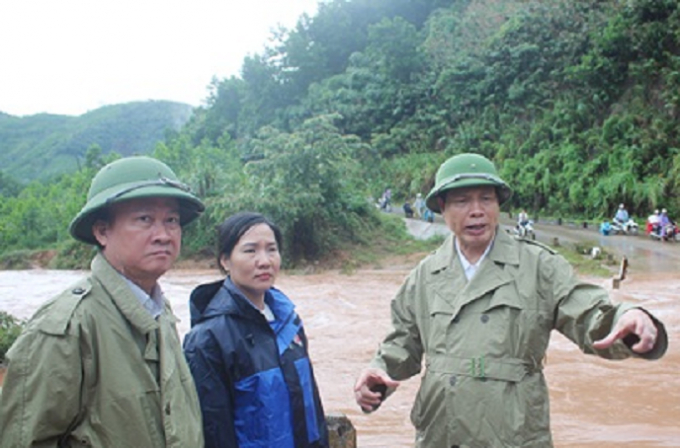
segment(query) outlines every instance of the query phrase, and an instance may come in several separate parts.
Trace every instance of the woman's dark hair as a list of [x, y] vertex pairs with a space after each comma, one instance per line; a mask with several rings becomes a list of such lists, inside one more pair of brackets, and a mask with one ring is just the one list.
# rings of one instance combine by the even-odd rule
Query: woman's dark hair
[[274, 234], [279, 251], [282, 251], [282, 235], [279, 227], [263, 215], [259, 213], [251, 212], [239, 212], [229, 217], [221, 224], [217, 227], [218, 233], [217, 263], [223, 273], [225, 271], [220, 261], [222, 257], [229, 258], [234, 248], [238, 243], [241, 237], [252, 227], [259, 224], [265, 224], [269, 226]]

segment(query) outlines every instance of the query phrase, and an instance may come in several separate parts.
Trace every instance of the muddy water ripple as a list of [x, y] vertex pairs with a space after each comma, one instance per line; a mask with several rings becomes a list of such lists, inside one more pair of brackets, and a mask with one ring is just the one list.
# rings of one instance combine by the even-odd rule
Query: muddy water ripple
[[[586, 356], [560, 334], [554, 332], [548, 354], [545, 372], [550, 390], [553, 433], [556, 447], [612, 448], [680, 447], [680, 309], [680, 278], [672, 273], [643, 274], [631, 275], [615, 293], [614, 300], [629, 301], [646, 307], [665, 322], [670, 338], [670, 350], [664, 359], [654, 362], [631, 360], [613, 362]], [[403, 383], [375, 414], [364, 415], [354, 403], [352, 388], [357, 375], [370, 359], [390, 325], [389, 303], [411, 266], [396, 266], [362, 270], [350, 275], [330, 272], [308, 275], [282, 275], [278, 284], [295, 302], [306, 326], [310, 341], [310, 350], [326, 411], [345, 413], [358, 429], [358, 447], [413, 447], [414, 433], [408, 416], [419, 382], [417, 377]], [[69, 285], [85, 273], [74, 271], [33, 270], [29, 271], [0, 271], [0, 308], [22, 318], [29, 317], [41, 303]], [[162, 280], [163, 286], [181, 320], [179, 329], [183, 336], [189, 328], [188, 294], [196, 284], [218, 278], [212, 271], [177, 270], [169, 272]], [[611, 290], [611, 281], [596, 278], [594, 281]]]

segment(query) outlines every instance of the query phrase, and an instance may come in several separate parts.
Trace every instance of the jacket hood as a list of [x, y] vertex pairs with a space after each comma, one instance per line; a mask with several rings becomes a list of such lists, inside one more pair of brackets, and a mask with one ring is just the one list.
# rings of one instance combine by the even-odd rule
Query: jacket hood
[[[259, 312], [240, 291], [230, 278], [210, 283], [200, 285], [193, 290], [190, 297], [190, 306], [191, 326], [215, 317], [228, 314], [236, 314], [258, 316]], [[295, 306], [282, 292], [275, 288], [270, 288], [265, 294], [265, 301], [277, 317], [282, 318], [293, 312]]]
[[230, 306], [231, 298], [224, 294], [218, 294], [226, 280], [222, 280], [214, 282], [200, 285], [193, 290], [190, 296], [190, 307], [191, 327], [197, 323], [215, 316], [224, 314]]

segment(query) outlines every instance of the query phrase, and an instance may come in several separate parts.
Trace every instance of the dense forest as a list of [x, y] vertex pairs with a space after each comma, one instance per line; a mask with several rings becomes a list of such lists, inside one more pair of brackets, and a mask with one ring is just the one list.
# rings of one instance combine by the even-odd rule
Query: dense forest
[[[680, 8], [676, 0], [519, 1], [505, 0], [331, 0], [320, 3], [316, 16], [301, 16], [294, 29], [279, 29], [264, 52], [244, 58], [240, 76], [212, 80], [205, 106], [195, 110], [186, 126], [157, 145], [152, 154], [168, 163], [207, 202], [208, 210], [185, 236], [188, 253], [198, 253], [211, 246], [213, 227], [231, 212], [250, 208], [271, 215], [284, 229], [287, 259], [294, 262], [329, 257], [344, 245], [359, 241], [381, 222], [370, 200], [389, 186], [400, 200], [429, 191], [438, 165], [451, 155], [472, 150], [492, 158], [515, 191], [507, 210], [524, 207], [534, 214], [597, 219], [611, 216], [622, 201], [637, 219], [645, 217], [653, 208], [667, 207], [672, 217], [679, 214], [680, 162], [678, 120], [680, 112]], [[66, 233], [67, 224], [84, 202], [88, 181], [101, 165], [117, 155], [109, 148], [90, 148], [79, 171], [47, 183], [20, 184], [5, 172], [0, 179], [1, 209], [0, 217], [0, 253], [53, 246], [70, 255], [75, 250]]]
[[105, 106], [76, 117], [43, 113], [24, 117], [17, 117], [0, 112], [0, 166], [2, 171], [21, 181], [40, 180], [49, 180], [57, 175], [78, 170], [88, 148], [96, 144], [107, 151], [125, 155], [149, 153], [159, 141], [163, 141], [168, 131], [178, 131], [189, 119], [193, 110], [190, 105], [167, 101], [145, 101]]

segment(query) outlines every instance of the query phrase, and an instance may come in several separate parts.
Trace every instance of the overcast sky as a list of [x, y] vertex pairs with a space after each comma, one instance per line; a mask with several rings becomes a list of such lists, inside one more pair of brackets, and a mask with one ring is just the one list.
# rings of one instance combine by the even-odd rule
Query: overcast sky
[[260, 53], [278, 24], [291, 29], [303, 13], [316, 14], [317, 0], [3, 0], [0, 4], [0, 111], [13, 115], [22, 116], [44, 112], [56, 114], [79, 115], [104, 105], [147, 100], [173, 100], [199, 106], [208, 95], [207, 88], [213, 76], [221, 78], [239, 74], [243, 59], [248, 54]]

